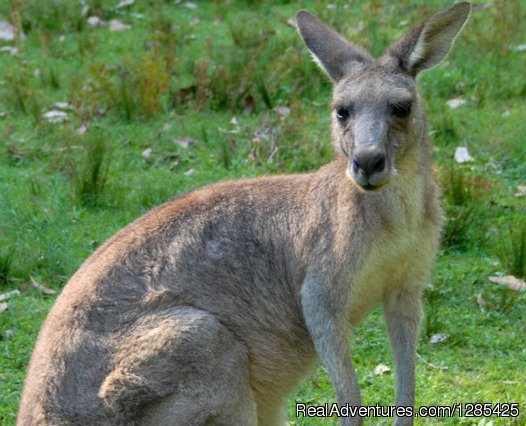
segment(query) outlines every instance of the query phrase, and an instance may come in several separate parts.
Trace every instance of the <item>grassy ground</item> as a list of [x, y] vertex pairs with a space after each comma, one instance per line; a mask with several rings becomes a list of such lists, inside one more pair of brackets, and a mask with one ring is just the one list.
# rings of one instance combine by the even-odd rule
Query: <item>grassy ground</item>
[[[17, 48], [17, 54], [0, 51], [0, 295], [19, 288], [20, 294], [7, 298], [7, 309], [0, 314], [0, 424], [13, 424], [25, 371], [39, 329], [56, 296], [33, 287], [32, 281], [58, 292], [83, 260], [105, 239], [150, 208], [181, 193], [217, 180], [276, 173], [313, 170], [332, 159], [327, 123], [330, 86], [315, 66], [288, 21], [299, 8], [306, 8], [376, 54], [420, 20], [450, 1], [298, 1], [194, 2], [140, 1], [129, 7], [115, 8], [118, 0], [87, 0], [88, 10], [84, 16], [81, 3], [45, 0], [0, 0], [0, 20], [12, 21], [26, 36], [3, 44]], [[518, 46], [525, 44], [525, 0], [500, 0], [479, 4], [447, 63], [421, 76], [420, 85], [426, 101], [438, 175], [444, 189], [443, 201], [448, 214], [443, 244], [427, 295], [426, 319], [421, 336], [417, 369], [417, 405], [448, 405], [459, 402], [519, 402], [520, 418], [474, 418], [419, 419], [416, 424], [526, 424], [526, 293], [509, 290], [487, 280], [490, 275], [510, 273], [524, 279], [526, 247], [526, 198], [516, 197], [517, 186], [526, 184], [526, 52]], [[369, 315], [353, 336], [354, 359], [366, 404], [393, 405], [393, 374], [374, 376], [373, 369], [380, 363], [393, 366], [378, 308]], [[289, 401], [290, 424], [336, 424], [334, 419], [294, 418], [295, 401], [321, 404], [335, 400], [326, 372], [320, 367]], [[50, 124], [42, 117], [57, 101], [71, 104], [67, 122]], [[120, 32], [87, 25], [87, 16], [122, 20], [133, 28]], [[467, 146], [475, 161], [458, 165], [452, 157], [456, 146]], [[439, 332], [450, 336], [444, 342], [431, 344], [428, 339]], [[466, 102], [453, 110], [445, 102], [456, 97]], [[374, 424], [390, 424], [388, 419], [375, 419]], [[183, 147], [188, 136], [196, 143]], [[291, 110], [286, 117], [278, 106]]]

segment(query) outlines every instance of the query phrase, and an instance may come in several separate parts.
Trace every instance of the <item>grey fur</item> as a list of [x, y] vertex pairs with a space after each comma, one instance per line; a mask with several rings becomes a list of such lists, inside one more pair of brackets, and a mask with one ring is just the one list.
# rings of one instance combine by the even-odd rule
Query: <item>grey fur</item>
[[[423, 108], [414, 81], [415, 68], [405, 67], [428, 24], [436, 34], [458, 32], [467, 15], [468, 4], [462, 3], [437, 14], [375, 61], [353, 45], [345, 52], [346, 41], [306, 12], [298, 13], [299, 32], [334, 82], [333, 107], [353, 104], [352, 116], [343, 121], [333, 114], [332, 133], [337, 159], [314, 173], [252, 179], [215, 184], [176, 198], [132, 223], [97, 250], [71, 278], [44, 323], [31, 360], [20, 407], [17, 425], [82, 424], [99, 425], [160, 424], [185, 425], [276, 425], [283, 421], [283, 403], [300, 380], [308, 373], [319, 357], [330, 375], [339, 404], [361, 404], [360, 392], [349, 349], [348, 333], [374, 303], [381, 300], [397, 368], [396, 405], [413, 406], [416, 344], [422, 309], [421, 295], [438, 245], [442, 215], [433, 181]], [[352, 160], [361, 152], [381, 152], [386, 157], [384, 170], [360, 175], [352, 170]], [[411, 114], [404, 118], [392, 118], [392, 104], [412, 100]], [[419, 65], [437, 52], [426, 47], [418, 58]], [[361, 425], [362, 418], [344, 418], [340, 425]], [[448, 50], [455, 34], [437, 48]], [[396, 424], [412, 424], [412, 418], [397, 418]]]

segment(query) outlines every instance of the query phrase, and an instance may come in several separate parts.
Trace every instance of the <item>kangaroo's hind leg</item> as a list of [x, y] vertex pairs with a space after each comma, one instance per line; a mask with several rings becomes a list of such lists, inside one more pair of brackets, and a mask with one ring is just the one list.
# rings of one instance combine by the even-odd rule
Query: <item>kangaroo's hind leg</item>
[[248, 379], [247, 348], [228, 329], [219, 323], [213, 315], [198, 309], [187, 307], [177, 307], [142, 317], [119, 345], [114, 359], [112, 372], [107, 376], [99, 391], [99, 395], [115, 414], [116, 422], [128, 424], [135, 422], [141, 425], [224, 425], [233, 424], [254, 425], [258, 422], [256, 406]]

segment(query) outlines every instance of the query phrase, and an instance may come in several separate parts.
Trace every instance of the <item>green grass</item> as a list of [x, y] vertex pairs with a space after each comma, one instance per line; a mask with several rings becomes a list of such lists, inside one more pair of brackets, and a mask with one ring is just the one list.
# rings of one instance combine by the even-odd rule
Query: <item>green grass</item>
[[[270, 1], [201, 1], [196, 9], [166, 1], [136, 1], [133, 6], [120, 10], [112, 8], [118, 1], [87, 1], [90, 13], [106, 20], [119, 18], [132, 25], [131, 31], [117, 32], [87, 26], [80, 2], [30, 1], [0, 1], [0, 19], [9, 19], [25, 33], [25, 39], [1, 44], [16, 46], [19, 54], [0, 53], [0, 294], [19, 288], [22, 294], [8, 298], [9, 309], [0, 315], [0, 424], [13, 424], [27, 364], [40, 326], [55, 299], [27, 285], [31, 277], [57, 291], [97, 246], [131, 220], [180, 193], [219, 180], [278, 173], [314, 170], [332, 158], [328, 129], [330, 85], [312, 62], [294, 30], [287, 22], [299, 8], [306, 8], [376, 54], [415, 24], [451, 1], [356, 2]], [[526, 183], [526, 79], [526, 54], [513, 48], [525, 42], [525, 0], [498, 0], [475, 10], [447, 63], [421, 76], [420, 85], [426, 103], [438, 177], [444, 189], [443, 202], [448, 215], [444, 239], [427, 296], [426, 318], [421, 335], [417, 373], [417, 405], [448, 405], [459, 402], [518, 402], [521, 412], [519, 419], [492, 418], [494, 424], [526, 424], [526, 292], [514, 293], [486, 279], [495, 273], [524, 275], [526, 202], [514, 195], [517, 185]], [[393, 405], [394, 375], [373, 376], [372, 370], [379, 362], [394, 367], [379, 309], [372, 311], [352, 336], [353, 354], [365, 404]], [[319, 367], [289, 400], [289, 420], [297, 425], [336, 424], [335, 419], [294, 419], [294, 401], [321, 404], [335, 400], [325, 369]], [[68, 101], [75, 109], [64, 124], [46, 124], [41, 117], [56, 102]], [[480, 419], [454, 417], [450, 419], [418, 419], [417, 424], [483, 424]], [[455, 146], [467, 146], [475, 160], [459, 166], [453, 159]], [[191, 136], [197, 143], [187, 149], [173, 142], [175, 138]], [[444, 102], [455, 97], [464, 97], [466, 104], [453, 111]], [[444, 343], [430, 344], [429, 337], [439, 332], [450, 335]], [[290, 107], [290, 114], [284, 119], [273, 107]], [[390, 424], [391, 419], [374, 419], [375, 424]], [[142, 155], [150, 147], [151, 156]]]

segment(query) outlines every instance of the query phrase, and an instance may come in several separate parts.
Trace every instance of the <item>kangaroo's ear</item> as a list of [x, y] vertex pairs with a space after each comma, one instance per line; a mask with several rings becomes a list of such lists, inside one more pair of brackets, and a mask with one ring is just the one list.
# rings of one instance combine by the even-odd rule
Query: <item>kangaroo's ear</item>
[[372, 61], [372, 57], [362, 49], [350, 43], [333, 30], [323, 24], [314, 16], [306, 11], [302, 10], [297, 13], [296, 19], [298, 30], [305, 44], [311, 52], [315, 61], [334, 83], [338, 81], [357, 63], [363, 63]]
[[460, 2], [433, 15], [421, 24], [413, 29], [389, 48], [386, 54], [397, 59], [401, 68], [410, 74], [414, 76], [421, 71], [433, 67], [442, 61], [446, 56], [450, 50], [455, 39], [461, 30], [468, 17], [470, 10], [470, 4], [466, 2]]

